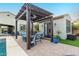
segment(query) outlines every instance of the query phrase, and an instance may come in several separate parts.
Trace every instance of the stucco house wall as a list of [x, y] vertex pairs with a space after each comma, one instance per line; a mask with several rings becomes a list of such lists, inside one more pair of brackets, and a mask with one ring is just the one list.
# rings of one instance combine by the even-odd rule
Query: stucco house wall
[[15, 15], [8, 12], [0, 12], [0, 24], [11, 25], [15, 26]]
[[[22, 31], [20, 30], [21, 28], [20, 29], [21, 25], [25, 25], [26, 25], [26, 22], [27, 21], [22, 20], [18, 20], [17, 27], [17, 31], [21, 34]], [[25, 32], [26, 30], [26, 26], [25, 27]]]
[[[13, 29], [14, 33], [16, 28], [15, 23], [16, 25], [15, 20], [16, 22], [15, 16], [17, 16], [9, 12], [0, 12], [0, 24], [3, 25], [9, 25], [14, 26], [14, 31]], [[26, 22], [23, 20], [18, 20], [18, 26], [17, 24], [18, 28], [17, 27], [18, 31], [18, 32], [22, 32], [20, 30], [20, 24], [26, 25]], [[0, 34], [1, 32], [1, 25], [0, 27]]]
[[54, 20], [53, 23], [53, 34], [56, 35], [57, 35], [57, 32], [60, 32], [59, 37], [60, 35], [60, 37], [65, 39], [67, 37], [66, 28], [66, 20], [63, 19], [65, 18], [61, 18], [61, 19]]
[[[72, 26], [71, 19], [69, 15], [61, 15], [59, 16], [55, 16], [53, 20], [53, 33], [54, 35], [59, 34], [56, 32], [60, 32], [59, 36], [63, 39], [66, 39], [67, 38], [67, 34], [72, 34]], [[47, 22], [43, 22], [39, 24], [39, 30], [44, 33], [44, 30], [47, 36], [47, 27], [46, 29], [47, 25], [45, 25], [45, 31], [44, 28], [44, 23], [48, 22], [46, 21]], [[66, 26], [67, 26], [66, 20], [69, 20], [70, 22], [70, 32], [68, 33], [66, 32], [67, 28]]]

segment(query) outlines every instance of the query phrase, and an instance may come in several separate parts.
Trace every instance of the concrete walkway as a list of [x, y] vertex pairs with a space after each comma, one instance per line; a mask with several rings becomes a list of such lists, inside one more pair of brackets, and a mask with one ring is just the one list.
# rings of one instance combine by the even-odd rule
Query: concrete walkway
[[0, 38], [6, 38], [6, 44], [7, 56], [27, 56], [27, 55], [23, 49], [19, 46], [13, 37], [9, 36], [2, 36], [4, 37], [1, 36]]

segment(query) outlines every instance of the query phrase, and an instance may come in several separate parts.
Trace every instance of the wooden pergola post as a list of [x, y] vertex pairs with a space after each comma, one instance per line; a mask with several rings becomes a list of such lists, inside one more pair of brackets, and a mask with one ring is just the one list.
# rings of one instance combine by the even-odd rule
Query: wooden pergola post
[[33, 21], [31, 21], [31, 25], [32, 23], [31, 27], [32, 25], [31, 32], [33, 35]]
[[51, 22], [51, 42], [53, 42], [53, 16], [50, 18]]
[[45, 22], [44, 24], [44, 38], [45, 36]]
[[16, 36], [16, 40], [17, 38], [17, 24], [18, 20], [17, 19], [15, 24], [16, 26], [16, 35], [15, 33]]
[[26, 45], [27, 49], [30, 49], [31, 44], [30, 37], [31, 33], [30, 32], [30, 25], [31, 17], [30, 12], [29, 3], [27, 3], [26, 10], [26, 18], [27, 28], [27, 32], [26, 30], [27, 36], [26, 35], [27, 39], [26, 38], [27, 42], [26, 41], [27, 44]]

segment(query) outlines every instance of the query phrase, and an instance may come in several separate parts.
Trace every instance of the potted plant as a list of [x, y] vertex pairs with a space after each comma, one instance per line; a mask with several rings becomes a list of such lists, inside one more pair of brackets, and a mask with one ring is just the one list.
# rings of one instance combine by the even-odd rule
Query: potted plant
[[54, 43], [59, 43], [60, 39], [60, 36], [58, 35], [54, 35], [53, 40]]
[[61, 32], [59, 31], [57, 31], [57, 35], [54, 35], [53, 38], [53, 42], [55, 43], [59, 43], [60, 39], [61, 39], [59, 35]]

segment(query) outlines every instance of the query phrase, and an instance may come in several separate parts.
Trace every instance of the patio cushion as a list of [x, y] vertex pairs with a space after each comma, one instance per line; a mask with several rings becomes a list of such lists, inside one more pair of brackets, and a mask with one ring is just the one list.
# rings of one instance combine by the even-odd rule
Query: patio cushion
[[21, 33], [23, 41], [26, 42], [26, 32], [23, 32]]
[[24, 37], [26, 37], [26, 32], [22, 32], [21, 35]]

